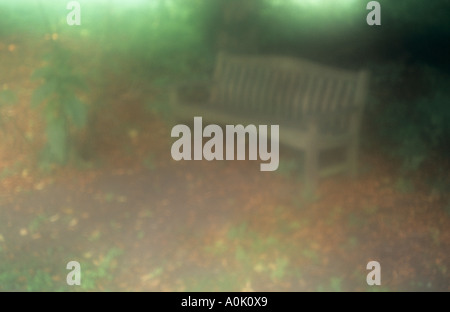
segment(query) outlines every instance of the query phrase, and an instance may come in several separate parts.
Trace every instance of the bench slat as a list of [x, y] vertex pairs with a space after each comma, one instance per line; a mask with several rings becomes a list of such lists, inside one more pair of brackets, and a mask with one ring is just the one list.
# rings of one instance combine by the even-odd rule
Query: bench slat
[[[304, 116], [317, 113], [337, 112], [352, 107], [357, 107], [360, 103], [357, 96], [359, 76], [356, 72], [336, 69], [304, 60], [295, 59], [287, 57], [245, 56], [239, 56], [220, 54], [215, 71], [215, 84], [211, 99], [211, 105], [219, 106], [226, 111], [251, 116], [269, 116], [275, 120], [283, 120], [289, 122], [301, 121]], [[349, 124], [348, 118], [342, 116], [334, 120], [327, 120], [324, 124], [325, 131], [344, 131]]]
[[[361, 115], [365, 100], [369, 74], [365, 71], [355, 72], [333, 68], [306, 60], [287, 57], [249, 56], [239, 56], [220, 53], [217, 59], [208, 105], [180, 105], [176, 91], [172, 97], [176, 114], [186, 117], [202, 116], [206, 119], [224, 124], [280, 124], [280, 142], [306, 152], [306, 183], [313, 186], [321, 175], [333, 174], [345, 169], [354, 174], [357, 168], [357, 161]], [[320, 150], [344, 147], [346, 161], [326, 170], [319, 170], [318, 157]]]

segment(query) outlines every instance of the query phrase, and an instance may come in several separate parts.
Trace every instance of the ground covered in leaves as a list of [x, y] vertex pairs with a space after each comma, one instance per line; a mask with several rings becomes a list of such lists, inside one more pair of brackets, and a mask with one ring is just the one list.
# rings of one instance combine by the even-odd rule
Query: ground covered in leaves
[[[450, 291], [450, 213], [447, 195], [426, 184], [420, 173], [408, 180], [399, 176], [396, 163], [391, 162], [374, 147], [364, 149], [361, 156], [362, 170], [356, 180], [342, 175], [322, 180], [316, 194], [305, 194], [298, 153], [281, 146], [280, 169], [275, 172], [259, 172], [259, 162], [243, 161], [208, 162], [204, 161], [176, 162], [170, 156], [170, 126], [152, 110], [155, 89], [128, 89], [119, 81], [112, 82], [105, 98], [108, 108], [96, 122], [95, 161], [44, 171], [38, 168], [38, 150], [45, 141], [42, 118], [37, 110], [30, 109], [29, 103], [35, 84], [28, 78], [39, 64], [31, 47], [15, 38], [0, 44], [1, 87], [17, 93], [17, 104], [0, 109], [4, 127], [0, 135], [0, 291], [49, 290], [68, 291], [91, 290], [150, 291], [393, 291]], [[81, 264], [82, 283], [80, 287], [66, 285], [66, 264], [73, 259]], [[381, 264], [382, 286], [370, 287], [366, 284], [367, 262], [375, 260]]]

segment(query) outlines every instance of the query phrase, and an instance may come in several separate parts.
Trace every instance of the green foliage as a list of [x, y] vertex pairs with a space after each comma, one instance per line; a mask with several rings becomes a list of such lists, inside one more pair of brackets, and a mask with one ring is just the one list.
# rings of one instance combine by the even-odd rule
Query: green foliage
[[410, 286], [412, 289], [412, 291], [431, 291], [433, 286], [432, 282], [428, 281], [422, 281], [418, 280], [420, 281], [412, 281], [410, 282]]
[[341, 292], [342, 290], [342, 284], [343, 278], [339, 277], [331, 277], [328, 283], [318, 285], [317, 287], [317, 291], [320, 292]]
[[31, 107], [36, 108], [41, 105], [44, 105], [42, 112], [46, 121], [47, 129], [46, 127], [47, 144], [44, 151], [43, 161], [46, 163], [53, 163], [66, 164], [71, 152], [74, 153], [74, 133], [76, 129], [81, 129], [86, 125], [87, 117], [87, 109], [86, 104], [81, 101], [79, 97], [80, 92], [85, 91], [87, 88], [81, 76], [76, 73], [71, 62], [71, 52], [54, 43], [51, 52], [45, 56], [46, 65], [36, 70], [32, 75], [32, 79], [39, 79], [42, 83], [33, 93], [31, 101]]
[[112, 280], [113, 276], [111, 275], [111, 271], [114, 267], [113, 263], [117, 258], [123, 254], [123, 250], [115, 247], [109, 249], [105, 256], [95, 265], [89, 264], [82, 266], [81, 281], [81, 288], [84, 290], [93, 290], [97, 289], [97, 285], [99, 281], [104, 280]]
[[275, 263], [273, 271], [271, 272], [271, 276], [272, 280], [280, 280], [285, 276], [287, 267], [288, 267], [289, 261], [288, 259], [284, 258], [277, 258], [275, 261]]
[[[32, 292], [39, 291], [60, 291], [63, 289], [56, 289], [54, 284], [49, 273], [39, 269], [33, 272], [33, 269], [30, 269], [21, 271], [10, 267], [10, 270], [5, 270], [0, 273], [0, 290], [9, 291], [28, 291]], [[24, 282], [19, 281], [24, 279]], [[26, 282], [26, 285], [23, 283]]]
[[5, 88], [1, 91], [0, 92], [0, 107], [15, 104], [17, 101], [17, 97], [15, 93], [11, 90], [7, 88]]
[[29, 277], [29, 281], [27, 285], [26, 290], [31, 292], [48, 290], [52, 289], [54, 283], [51, 278], [50, 274], [46, 272], [41, 270], [37, 270], [34, 275], [33, 275]]
[[164, 273], [164, 268], [161, 266], [159, 266], [157, 267], [151, 271], [146, 276], [145, 274], [145, 279], [152, 279], [156, 278], [160, 276]]
[[0, 170], [0, 179], [1, 179], [12, 176], [17, 174], [21, 171], [23, 167], [23, 163], [20, 161], [15, 161], [13, 165], [9, 167], [5, 167], [1, 172]]
[[[217, 256], [226, 256], [230, 254], [234, 254], [234, 258], [239, 265], [241, 274], [239, 276], [251, 279], [253, 272], [260, 273], [269, 277], [274, 282], [281, 280], [285, 277], [290, 264], [289, 257], [283, 252], [288, 251], [292, 251], [292, 246], [289, 244], [285, 245], [280, 243], [274, 236], [265, 237], [249, 228], [246, 222], [229, 228], [226, 239], [220, 239], [213, 244], [206, 247], [206, 251]], [[266, 255], [271, 255], [276, 252], [276, 255], [269, 257]], [[279, 254], [280, 250], [284, 254]], [[232, 276], [228, 276], [233, 280]]]
[[201, 74], [211, 66], [212, 58], [205, 42], [203, 24], [204, 14], [209, 14], [200, 9], [206, 4], [202, 1], [188, 0], [177, 0], [173, 1], [152, 1], [139, 7], [121, 11], [114, 16], [114, 23], [108, 23], [104, 33], [107, 49], [113, 52], [115, 56], [122, 55], [127, 58], [129, 63], [137, 77], [144, 77], [158, 82], [169, 82], [164, 77], [174, 77], [191, 78], [193, 73]]
[[243, 286], [243, 277], [237, 272], [233, 272], [225, 274], [217, 274], [214, 278], [202, 276], [202, 274], [195, 274], [195, 276], [190, 276], [186, 280], [186, 291], [194, 292], [217, 291], [225, 292], [226, 291], [241, 291]]
[[44, 213], [43, 215], [39, 215], [32, 219], [29, 224], [28, 227], [28, 228], [32, 234], [38, 231], [46, 222], [48, 218]]
[[[70, 271], [52, 268], [53, 266], [49, 260], [55, 257], [53, 248], [48, 249], [45, 257], [39, 258], [31, 257], [31, 258], [11, 260], [3, 256], [0, 249], [0, 260], [2, 264], [0, 274], [0, 291], [77, 291], [82, 290], [87, 291], [98, 290], [98, 283], [111, 281], [113, 277], [112, 272], [115, 267], [115, 260], [122, 255], [123, 250], [113, 247], [108, 250], [106, 254], [95, 263], [85, 262], [81, 264], [81, 287], [69, 287], [66, 283], [65, 276]], [[62, 252], [63, 248], [58, 248], [58, 253]], [[53, 276], [60, 276], [54, 280]]]
[[173, 113], [170, 105], [169, 104], [169, 96], [165, 93], [153, 101], [148, 101], [146, 104], [146, 109], [150, 112], [154, 114], [159, 115], [165, 122], [169, 124], [173, 123]]
[[339, 277], [332, 277], [330, 280], [330, 287], [331, 291], [338, 292], [342, 291], [342, 285], [341, 287], [342, 281], [343, 279]]
[[319, 259], [319, 255], [315, 250], [311, 249], [303, 249], [301, 253], [301, 255], [309, 259], [314, 263], [319, 263], [320, 257]]
[[0, 261], [1, 265], [0, 276], [0, 291], [63, 291], [65, 286], [55, 282], [52, 278], [52, 275], [56, 272], [52, 272], [48, 265], [47, 261], [52, 255], [52, 250], [48, 249], [45, 257], [40, 258], [34, 257], [12, 259], [0, 250]]
[[448, 87], [450, 80], [449, 76], [427, 66], [388, 65], [374, 68], [373, 90], [374, 96], [370, 102], [368, 110], [372, 117], [371, 124], [376, 129], [380, 139], [390, 144], [384, 144], [389, 154], [398, 159], [402, 159], [402, 172], [406, 173], [418, 169], [434, 153], [448, 154], [450, 150], [450, 105], [450, 94]]
[[227, 234], [228, 238], [230, 239], [234, 239], [243, 238], [245, 235], [247, 231], [247, 223], [244, 222], [236, 226], [230, 228]]

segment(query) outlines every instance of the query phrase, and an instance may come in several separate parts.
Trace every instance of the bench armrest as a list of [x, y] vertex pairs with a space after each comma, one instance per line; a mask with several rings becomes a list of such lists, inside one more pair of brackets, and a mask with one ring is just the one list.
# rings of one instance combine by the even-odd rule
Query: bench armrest
[[352, 133], [356, 133], [359, 127], [361, 116], [361, 109], [355, 108], [348, 108], [333, 112], [320, 112], [312, 113], [308, 114], [303, 117], [303, 121], [307, 128], [307, 132], [315, 133], [320, 132], [320, 129], [327, 124], [332, 123], [336, 121], [345, 120], [348, 124], [348, 131]]
[[338, 111], [332, 112], [315, 112], [309, 113], [304, 116], [304, 120], [309, 122], [310, 121], [314, 122], [332, 120], [339, 118], [346, 117], [359, 114], [361, 113], [361, 110], [357, 108], [349, 108], [345, 109], [342, 109]]

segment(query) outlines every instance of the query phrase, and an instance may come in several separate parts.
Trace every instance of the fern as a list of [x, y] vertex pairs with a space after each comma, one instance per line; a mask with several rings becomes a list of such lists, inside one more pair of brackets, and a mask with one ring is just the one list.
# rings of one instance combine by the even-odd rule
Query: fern
[[71, 63], [71, 52], [64, 49], [58, 44], [54, 43], [51, 52], [45, 56], [45, 66], [34, 71], [31, 77], [33, 79], [38, 79], [43, 82], [33, 93], [31, 101], [31, 107], [35, 108], [43, 106], [42, 112], [46, 122], [46, 129], [47, 143], [43, 152], [44, 162], [64, 164], [67, 162], [70, 155], [74, 150], [74, 132], [82, 128], [86, 125], [87, 117], [87, 108], [85, 103], [80, 99], [79, 94], [88, 89], [83, 80], [75, 71], [74, 67]]

